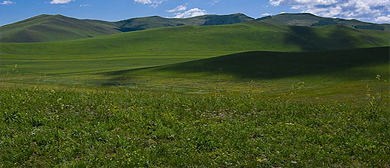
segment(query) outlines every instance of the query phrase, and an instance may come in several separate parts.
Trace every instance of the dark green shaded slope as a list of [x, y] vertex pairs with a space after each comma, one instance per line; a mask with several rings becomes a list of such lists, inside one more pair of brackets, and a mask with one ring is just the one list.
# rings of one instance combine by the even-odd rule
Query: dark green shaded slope
[[[342, 50], [315, 52], [273, 52], [257, 51], [241, 53], [194, 61], [146, 69], [111, 72], [109, 75], [123, 75], [127, 76], [138, 75], [152, 75], [176, 77], [194, 76], [207, 78], [216, 74], [221, 74], [230, 75], [237, 78], [246, 79], [273, 79], [289, 77], [328, 75], [335, 75], [336, 72], [342, 72], [349, 69], [358, 67], [389, 63], [389, 57], [390, 47], [384, 47], [382, 48], [354, 49], [350, 50]], [[350, 79], [374, 78], [379, 72], [369, 72], [354, 71], [347, 74], [341, 78]], [[380, 72], [383, 75], [388, 75], [388, 68], [386, 72]]]
[[57, 41], [79, 39], [83, 38], [87, 38], [104, 35], [108, 35], [112, 34], [119, 33], [119, 31], [115, 29], [114, 24], [109, 22], [90, 20], [81, 20], [73, 18], [66, 17], [61, 15], [41, 15], [8, 25], [0, 27], [0, 42], [5, 43], [33, 42], [40, 42]]
[[5, 54], [25, 54], [29, 55], [40, 54], [105, 54], [116, 53], [169, 51], [229, 51], [233, 52], [252, 51], [306, 51], [325, 50], [389, 46], [390, 33], [381, 31], [359, 30], [341, 26], [309, 27], [291, 27], [255, 22], [237, 24], [214, 26], [186, 26], [154, 29], [148, 30], [131, 32], [80, 40], [45, 43], [13, 44], [0, 43], [0, 51]]

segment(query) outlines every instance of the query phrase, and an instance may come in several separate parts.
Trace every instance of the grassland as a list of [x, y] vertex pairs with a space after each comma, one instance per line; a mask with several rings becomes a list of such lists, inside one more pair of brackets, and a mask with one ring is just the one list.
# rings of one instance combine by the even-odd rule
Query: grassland
[[270, 24], [266, 23], [251, 22], [238, 24], [217, 26], [185, 26], [170, 28], [162, 28], [140, 31], [117, 34], [108, 36], [102, 36], [91, 39], [86, 39], [46, 43], [0, 43], [0, 46], [2, 54], [25, 55], [70, 55], [130, 53], [139, 51], [143, 52], [158, 51], [232, 51], [236, 52], [251, 51], [306, 51], [327, 50], [357, 48], [362, 48], [388, 46], [389, 44], [390, 33], [382, 31], [363, 30], [359, 30], [341, 26], [313, 27], [298, 27], [294, 26], [290, 27]]
[[[247, 90], [256, 85], [257, 91], [269, 93], [277, 97], [289, 91], [296, 84], [304, 82], [315, 90], [306, 90], [305, 93], [317, 93], [326, 88], [329, 90], [322, 94], [328, 99], [344, 100], [345, 97], [356, 97], [358, 93], [359, 101], [364, 98], [366, 86], [374, 81], [377, 74], [382, 75], [384, 79], [388, 79], [388, 49], [384, 48], [364, 50], [342, 50], [331, 52], [320, 50], [387, 46], [390, 35], [381, 31], [359, 30], [339, 26], [317, 27], [289, 27], [254, 22], [229, 25], [201, 27], [187, 26], [172, 28], [165, 28], [125, 33], [85, 40], [78, 40], [61, 42], [18, 44], [6, 43], [0, 44], [0, 50], [2, 54], [1, 67], [2, 85], [6, 86], [23, 84], [32, 85], [40, 85], [45, 84], [56, 85], [120, 86], [179, 90], [185, 92], [207, 92], [216, 88], [231, 90]], [[176, 65], [176, 63], [192, 61], [200, 59], [208, 59], [200, 61]], [[176, 67], [150, 68], [170, 64]], [[252, 51], [273, 51], [271, 52], [250, 52]], [[296, 53], [283, 53], [288, 51], [293, 51]], [[141, 71], [136, 69], [149, 68]], [[329, 88], [338, 88], [333, 91]], [[345, 93], [344, 97], [338, 94]], [[307, 53], [305, 51], [318, 51]], [[349, 90], [344, 87], [354, 88]]]
[[[87, 59], [82, 64], [97, 71], [86, 71], [70, 61], [74, 67], [68, 65], [58, 66], [63, 72], [51, 71], [42, 66], [48, 63], [40, 62], [40, 68], [32, 64], [29, 71], [16, 67], [2, 78], [0, 96], [0, 167], [214, 167], [389, 167], [389, 123], [390, 115], [388, 111], [389, 89], [388, 74], [388, 48], [375, 48], [372, 49], [348, 50], [300, 53], [256, 52], [236, 54], [156, 67], [121, 70], [103, 70], [106, 64], [99, 64]], [[35, 76], [46, 71], [57, 75]], [[119, 59], [115, 64], [125, 66], [124, 60]], [[152, 56], [149, 60], [164, 62]], [[181, 61], [170, 57], [165, 61]], [[282, 58], [290, 63], [279, 62]], [[382, 75], [376, 79], [377, 73]]]
[[[367, 86], [371, 87], [371, 92], [378, 92], [381, 88], [386, 95], [385, 101], [390, 101], [388, 96], [389, 88], [384, 86], [388, 85], [389, 73], [389, 55], [390, 51], [388, 47], [382, 48], [358, 49], [314, 52], [247, 52], [181, 63], [147, 68], [142, 68], [125, 70], [102, 73], [108, 79], [101, 85], [108, 86], [149, 87], [164, 87], [159, 89], [183, 90], [181, 92], [209, 92], [215, 90], [227, 90], [235, 92], [241, 92], [245, 91], [259, 94], [266, 98], [284, 97], [288, 95], [289, 99], [295, 99], [295, 101], [324, 102], [338, 101], [343, 102], [353, 102], [355, 106], [367, 100]], [[377, 75], [381, 75], [382, 83], [380, 86], [376, 78]]]
[[385, 39], [390, 38], [390, 34], [378, 31], [358, 30], [345, 27], [333, 26], [315, 28], [295, 27], [289, 27], [254, 22], [230, 25], [201, 27], [187, 26], [172, 28], [165, 28], [141, 31], [98, 37], [91, 39], [44, 43], [0, 43], [1, 58], [0, 67], [2, 81], [7, 83], [54, 84], [69, 84], [104, 85], [109, 78], [106, 74], [110, 72], [171, 64], [249, 51], [302, 51], [336, 49], [367, 47], [387, 46], [389, 42]]
[[217, 92], [204, 95], [192, 95], [163, 92], [140, 91], [121, 89], [103, 90], [99, 89], [86, 91], [74, 90], [0, 90], [1, 114], [0, 167], [50, 167], [54, 166], [67, 167], [224, 167], [358, 167], [389, 167], [389, 114], [387, 110], [373, 106], [354, 107], [336, 103], [329, 103], [325, 105], [287, 102], [283, 100], [262, 99], [253, 94], [238, 94]]
[[338, 26], [316, 27], [290, 27], [255, 22], [230, 25], [201, 27], [193, 26], [154, 29], [79, 40], [43, 43], [0, 43], [0, 167], [386, 167], [390, 166], [389, 98], [389, 33], [381, 31], [359, 30]]

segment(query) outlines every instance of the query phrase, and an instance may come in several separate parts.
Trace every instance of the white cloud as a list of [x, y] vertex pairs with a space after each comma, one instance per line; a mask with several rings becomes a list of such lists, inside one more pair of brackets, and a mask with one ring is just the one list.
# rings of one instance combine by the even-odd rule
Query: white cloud
[[1, 5], [7, 5], [14, 4], [16, 2], [5, 0], [7, 1], [0, 2]]
[[135, 0], [135, 2], [145, 4], [150, 4], [153, 2], [150, 0]]
[[163, 3], [165, 0], [134, 0], [134, 2], [143, 4], [147, 4], [151, 6], [148, 7], [153, 7], [155, 8], [159, 5]]
[[390, 14], [386, 16], [381, 16], [376, 18], [375, 20], [376, 22], [389, 23], [390, 21]]
[[176, 18], [186, 18], [190, 17], [201, 16], [207, 14], [206, 10], [204, 10], [197, 8], [193, 8], [191, 9], [181, 13], [175, 13], [177, 14], [173, 17]]
[[176, 7], [176, 8], [166, 11], [168, 12], [177, 12], [186, 10], [187, 8], [188, 3], [184, 4], [186, 5], [181, 5]]
[[[336, 3], [341, 0], [270, 0], [270, 4], [275, 6], [279, 6], [279, 5], [284, 4], [301, 5], [305, 4], [314, 5], [328, 5]], [[342, 0], [340, 1], [344, 1], [346, 0]]]
[[270, 0], [270, 2], [269, 3], [274, 6], [278, 6], [285, 0]]
[[212, 0], [207, 4], [210, 4], [212, 6], [219, 2], [221, 0]]
[[93, 5], [89, 4], [82, 4], [78, 6], [82, 7], [91, 7]]
[[52, 4], [66, 4], [71, 2], [75, 0], [53, 0], [49, 3]]
[[335, 17], [352, 18], [375, 21], [382, 20], [390, 14], [390, 0], [269, 0], [269, 3], [274, 6], [287, 5], [291, 6], [291, 9], [302, 11], [300, 12], [311, 13], [326, 17]]
[[271, 16], [273, 14], [268, 13], [264, 13], [260, 15], [264, 17], [267, 16]]

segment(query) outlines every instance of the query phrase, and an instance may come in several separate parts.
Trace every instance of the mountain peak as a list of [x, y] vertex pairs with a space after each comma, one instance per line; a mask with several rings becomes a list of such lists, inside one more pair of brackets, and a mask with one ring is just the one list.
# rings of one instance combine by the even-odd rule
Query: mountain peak
[[47, 17], [66, 17], [66, 16], [59, 14], [41, 14], [37, 16], [34, 17], [42, 17], [40, 18]]
[[278, 15], [284, 15], [299, 16], [310, 16], [319, 17], [311, 13], [282, 13]]
[[248, 16], [242, 13], [233, 13], [235, 14], [231, 14], [231, 15], [244, 16]]

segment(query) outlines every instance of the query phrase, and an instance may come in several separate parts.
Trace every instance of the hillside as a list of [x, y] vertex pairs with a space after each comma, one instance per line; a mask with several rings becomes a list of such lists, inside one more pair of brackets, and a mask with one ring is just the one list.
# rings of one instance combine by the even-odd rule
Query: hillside
[[97, 36], [114, 34], [120, 32], [115, 29], [115, 24], [109, 22], [90, 20], [81, 20], [73, 18], [66, 17], [61, 15], [40, 15], [38, 16], [8, 25], [0, 27], [0, 42], [5, 43], [33, 42], [43, 42], [54, 41], [69, 40], [85, 38], [89, 38]]
[[199, 26], [208, 25], [220, 25], [238, 23], [249, 21], [254, 19], [242, 14], [233, 14], [231, 15], [208, 15], [183, 19], [169, 18], [165, 18], [157, 16], [130, 19], [117, 22], [109, 22], [97, 20], [89, 20], [87, 19], [83, 20], [67, 17], [60, 15], [41, 15], [18, 22], [0, 27], [0, 42], [6, 43], [44, 42], [71, 40], [85, 38], [89, 38], [104, 35], [108, 35], [123, 32], [142, 30], [153, 28], [168, 27], [188, 25], [195, 25]]
[[232, 14], [230, 15], [207, 15], [181, 19], [182, 18], [165, 18], [158, 16], [147, 17], [130, 19], [117, 22], [115, 23], [118, 25], [118, 29], [124, 32], [140, 30], [144, 30], [152, 28], [169, 27], [181, 26], [186, 25], [200, 26], [213, 25], [221, 25], [238, 23], [255, 20], [243, 14]]
[[274, 25], [266, 23], [252, 22], [238, 24], [214, 26], [185, 26], [153, 29], [123, 33], [107, 36], [79, 40], [44, 43], [10, 44], [4, 43], [0, 44], [0, 51], [5, 54], [25, 54], [29, 55], [40, 54], [70, 54], [74, 55], [83, 54], [105, 54], [137, 52], [174, 51], [256, 51], [307, 51], [358, 48], [389, 46], [390, 33], [382, 31], [362, 30], [339, 26], [306, 27], [284, 26]]
[[324, 51], [316, 52], [276, 52], [256, 51], [240, 53], [223, 56], [180, 63], [158, 67], [127, 71], [110, 72], [109, 75], [119, 75], [132, 77], [137, 76], [155, 76], [171, 78], [173, 77], [180, 78], [191, 77], [195, 76], [198, 78], [211, 79], [218, 75], [230, 76], [234, 79], [277, 79], [281, 78], [310, 76], [314, 77], [323, 76], [327, 76], [338, 77], [344, 79], [369, 79], [374, 77], [378, 74], [382, 74], [384, 78], [388, 78], [389, 71], [388, 68], [373, 68], [369, 71], [347, 71], [350, 69], [368, 66], [380, 65], [389, 63], [389, 57], [390, 47], [383, 47], [381, 48], [353, 49], [345, 50]]
[[[109, 22], [97, 20], [79, 19], [67, 17], [60, 15], [41, 15], [5, 26], [0, 27], [0, 43], [17, 43], [63, 41], [94, 37], [104, 35], [108, 35], [125, 32], [144, 30], [155, 28], [186, 26], [208, 26], [233, 24], [254, 21], [255, 19], [239, 13], [228, 15], [207, 15], [181, 19], [182, 18], [165, 18], [158, 16], [135, 18], [114, 22]], [[310, 27], [329, 26], [345, 26], [353, 29], [386, 31], [390, 30], [390, 24], [376, 24], [363, 22], [356, 20], [349, 20], [334, 18], [325, 18], [306, 13], [298, 14], [288, 14], [283, 14], [256, 19], [258, 22], [284, 26], [306, 26]]]
[[284, 13], [279, 15], [271, 16], [267, 16], [262, 18], [256, 19], [257, 21], [275, 24], [291, 26], [322, 26], [337, 25], [346, 26], [352, 28], [359, 29], [380, 30], [385, 31], [383, 30], [389, 31], [390, 29], [390, 25], [388, 24], [377, 24], [364, 22], [356, 20], [349, 20], [337, 18], [329, 18], [321, 17], [308, 13]]

